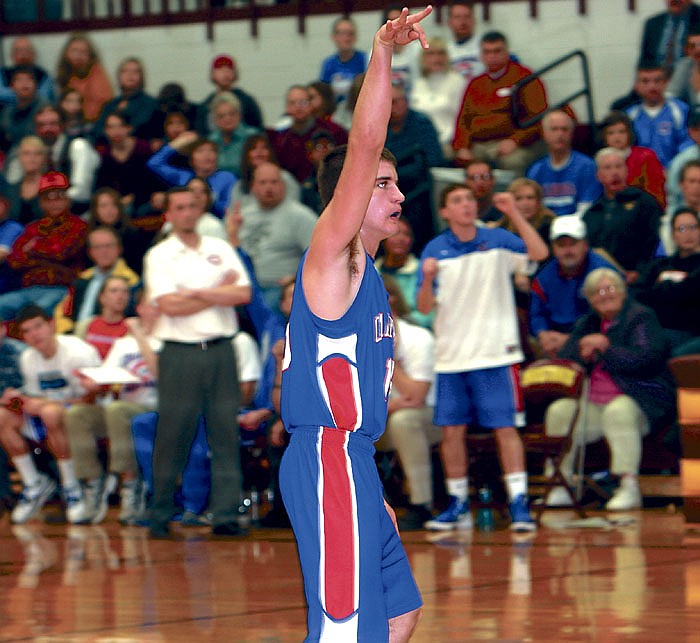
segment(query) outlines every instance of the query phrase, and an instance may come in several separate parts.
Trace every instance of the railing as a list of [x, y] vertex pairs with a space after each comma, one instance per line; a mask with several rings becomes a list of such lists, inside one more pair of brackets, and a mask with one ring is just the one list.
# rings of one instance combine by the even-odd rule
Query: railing
[[[307, 16], [329, 14], [350, 15], [355, 12], [383, 10], [388, 2], [383, 0], [11, 0], [0, 0], [0, 33], [9, 35], [107, 29], [194, 23], [206, 23], [210, 37], [216, 21], [245, 20], [250, 21], [251, 35], [257, 36], [259, 19], [296, 15], [299, 33], [305, 33]], [[515, 0], [475, 0], [481, 9], [481, 21], [489, 21], [491, 4]], [[432, 0], [437, 22], [441, 23], [446, 10], [447, 0]], [[539, 0], [528, 0], [530, 17], [537, 18]], [[587, 13], [587, 0], [578, 0], [577, 10], [582, 16]], [[629, 12], [636, 11], [636, 0], [626, 0]], [[405, 4], [415, 7], [425, 3], [412, 1]]]
[[[588, 115], [588, 122], [592, 127], [595, 122], [588, 61], [584, 52], [580, 50], [575, 50], [553, 61], [514, 84], [511, 90], [512, 99], [511, 104], [513, 122], [519, 128], [527, 128], [536, 124], [545, 116], [548, 111], [554, 111], [568, 105], [579, 97], [584, 97]], [[547, 108], [545, 112], [523, 119], [518, 112], [518, 95], [523, 88], [533, 81], [541, 77], [548, 72], [559, 67], [577, 57], [580, 62], [583, 87], [558, 100]]]

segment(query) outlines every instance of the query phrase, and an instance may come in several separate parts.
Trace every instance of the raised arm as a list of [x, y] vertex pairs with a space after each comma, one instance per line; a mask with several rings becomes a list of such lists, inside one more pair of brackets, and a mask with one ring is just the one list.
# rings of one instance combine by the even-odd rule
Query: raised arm
[[332, 197], [315, 226], [303, 272], [304, 290], [314, 313], [334, 315], [333, 308], [329, 311], [322, 300], [317, 307], [313, 299], [320, 283], [324, 286], [323, 300], [337, 302], [340, 314], [352, 299], [352, 273], [350, 263], [351, 252], [357, 254], [357, 267], [361, 275], [365, 260], [364, 252], [358, 252], [360, 248], [351, 245], [360, 231], [376, 182], [381, 154], [384, 146], [391, 106], [391, 58], [394, 45], [404, 45], [419, 39], [423, 47], [428, 45], [420, 21], [432, 12], [431, 6], [411, 16], [405, 8], [397, 19], [388, 21], [375, 34], [372, 54], [354, 113], [344, 164]]

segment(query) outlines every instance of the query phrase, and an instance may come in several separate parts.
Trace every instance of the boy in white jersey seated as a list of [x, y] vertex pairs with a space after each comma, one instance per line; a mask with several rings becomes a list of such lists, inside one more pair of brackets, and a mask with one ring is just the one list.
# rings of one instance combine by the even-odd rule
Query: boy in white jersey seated
[[470, 189], [464, 184], [453, 184], [445, 188], [441, 196], [440, 213], [450, 227], [427, 244], [422, 254], [416, 306], [422, 314], [437, 309], [434, 327], [436, 338], [435, 368], [437, 375], [437, 392], [434, 423], [443, 428], [441, 451], [450, 503], [445, 511], [424, 524], [430, 530], [472, 529], [473, 524], [468, 497], [467, 456], [465, 438], [467, 425], [473, 423], [494, 431], [510, 503], [511, 527], [514, 531], [534, 531], [536, 526], [529, 513], [524, 449], [516, 427], [519, 423], [517, 364], [523, 360], [519, 339], [512, 281], [515, 272], [527, 272], [529, 260], [542, 261], [548, 257], [548, 247], [535, 230], [515, 208], [513, 197], [510, 193], [494, 194], [494, 205], [508, 217], [520, 236], [501, 229], [477, 227], [477, 203]]

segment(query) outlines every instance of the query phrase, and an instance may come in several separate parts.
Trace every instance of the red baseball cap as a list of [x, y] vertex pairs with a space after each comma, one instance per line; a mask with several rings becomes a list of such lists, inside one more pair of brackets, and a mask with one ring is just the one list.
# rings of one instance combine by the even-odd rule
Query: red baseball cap
[[215, 57], [212, 62], [211, 69], [213, 70], [218, 68], [227, 67], [235, 70], [235, 63], [233, 57], [225, 54], [222, 54]]
[[51, 171], [42, 175], [40, 179], [39, 188], [38, 192], [41, 193], [52, 190], [67, 190], [69, 187], [69, 181], [65, 174], [55, 171]]

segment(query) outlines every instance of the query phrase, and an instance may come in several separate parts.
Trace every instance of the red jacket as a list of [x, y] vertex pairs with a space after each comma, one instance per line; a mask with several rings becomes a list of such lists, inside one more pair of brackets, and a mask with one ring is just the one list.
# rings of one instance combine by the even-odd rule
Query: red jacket
[[43, 285], [57, 285], [70, 286], [84, 267], [86, 262], [86, 243], [88, 227], [86, 222], [71, 213], [67, 212], [56, 217], [45, 217], [26, 226], [22, 234], [17, 238], [7, 259], [11, 268], [21, 273], [22, 286]]

